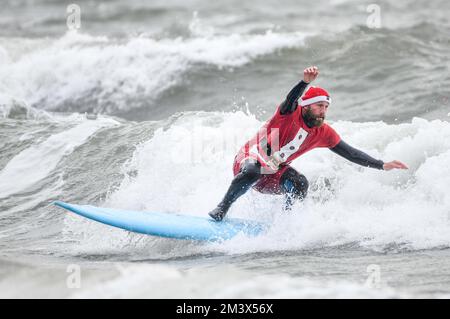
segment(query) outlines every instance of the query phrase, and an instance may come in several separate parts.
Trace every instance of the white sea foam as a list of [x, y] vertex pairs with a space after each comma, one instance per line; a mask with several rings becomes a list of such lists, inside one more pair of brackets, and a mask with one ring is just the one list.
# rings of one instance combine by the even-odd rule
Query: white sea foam
[[0, 57], [4, 57], [0, 74], [0, 90], [14, 97], [26, 101], [28, 105], [42, 107], [51, 110], [57, 107], [61, 108], [61, 103], [80, 99], [96, 101], [95, 106], [97, 112], [115, 111], [108, 108], [128, 109], [130, 105], [126, 100], [138, 97], [149, 99], [156, 98], [163, 92], [182, 81], [184, 74], [197, 64], [212, 65], [219, 68], [242, 66], [263, 55], [269, 54], [283, 48], [300, 47], [303, 43], [304, 34], [296, 33], [276, 33], [268, 31], [264, 34], [246, 35], [241, 34], [219, 35], [205, 35], [188, 38], [174, 38], [156, 39], [144, 36], [131, 38], [125, 41], [120, 41], [103, 37], [95, 37], [71, 32], [43, 47], [36, 43], [36, 49], [27, 48], [26, 52], [14, 53], [17, 55], [7, 60], [8, 50], [0, 46]]
[[345, 281], [318, 281], [303, 277], [296, 277], [288, 275], [263, 275], [240, 270], [234, 267], [223, 266], [212, 268], [195, 268], [184, 271], [171, 267], [159, 265], [141, 265], [135, 266], [117, 265], [118, 275], [101, 284], [91, 285], [86, 285], [72, 295], [71, 298], [397, 298], [405, 296], [388, 287], [382, 287], [378, 289], [369, 288], [362, 283]]

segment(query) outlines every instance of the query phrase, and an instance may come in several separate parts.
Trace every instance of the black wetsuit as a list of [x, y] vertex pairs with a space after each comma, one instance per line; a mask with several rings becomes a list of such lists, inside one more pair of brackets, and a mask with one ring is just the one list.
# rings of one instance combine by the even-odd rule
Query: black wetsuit
[[[221, 221], [233, 202], [247, 191], [250, 187], [256, 183], [261, 176], [261, 164], [256, 161], [249, 160], [242, 165], [239, 172], [234, 178], [228, 190], [223, 199], [214, 210], [208, 214], [217, 221]], [[292, 204], [294, 199], [303, 199], [306, 197], [309, 184], [305, 176], [301, 174], [290, 166], [283, 174], [280, 179], [280, 188], [286, 196], [286, 204], [285, 208], [289, 209]], [[380, 160], [375, 159], [367, 154], [349, 145], [342, 140], [330, 150], [354, 163], [367, 167], [379, 169], [383, 169], [384, 162]], [[302, 95], [308, 84], [301, 80], [289, 93], [280, 106], [280, 113], [284, 115], [294, 112], [298, 106], [298, 100]]]

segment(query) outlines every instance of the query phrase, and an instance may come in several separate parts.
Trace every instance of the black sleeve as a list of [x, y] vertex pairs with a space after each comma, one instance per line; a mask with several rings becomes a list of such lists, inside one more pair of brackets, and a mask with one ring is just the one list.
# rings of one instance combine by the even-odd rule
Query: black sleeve
[[280, 114], [285, 115], [285, 114], [289, 114], [295, 111], [298, 105], [298, 99], [300, 98], [308, 84], [302, 80], [290, 91], [286, 98], [282, 103], [280, 106]]
[[367, 154], [359, 150], [354, 148], [346, 143], [342, 139], [336, 146], [329, 149], [337, 154], [345, 158], [350, 161], [363, 166], [368, 167], [379, 169], [383, 169], [384, 162], [380, 160], [376, 160]]

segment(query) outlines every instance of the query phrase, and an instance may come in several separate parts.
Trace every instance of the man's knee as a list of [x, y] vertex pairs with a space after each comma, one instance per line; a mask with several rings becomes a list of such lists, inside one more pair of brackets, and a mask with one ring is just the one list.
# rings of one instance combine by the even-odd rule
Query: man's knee
[[288, 168], [282, 176], [280, 181], [281, 187], [284, 193], [289, 194], [302, 199], [306, 197], [309, 186], [309, 183], [306, 177], [298, 172], [292, 168]]
[[247, 179], [256, 181], [261, 175], [261, 165], [260, 163], [256, 161], [249, 160], [244, 162], [240, 170], [239, 174], [240, 174]]

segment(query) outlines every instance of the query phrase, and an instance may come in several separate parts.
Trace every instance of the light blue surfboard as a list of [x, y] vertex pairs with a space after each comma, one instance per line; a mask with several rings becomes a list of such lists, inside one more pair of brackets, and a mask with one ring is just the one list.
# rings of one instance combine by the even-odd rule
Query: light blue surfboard
[[54, 204], [82, 216], [105, 224], [123, 229], [132, 232], [162, 237], [181, 239], [207, 241], [227, 240], [242, 232], [247, 236], [257, 236], [267, 229], [267, 225], [259, 222], [241, 219], [228, 218], [220, 222], [217, 222], [208, 217], [201, 217], [185, 215], [155, 212], [131, 211], [118, 209], [104, 208], [87, 205], [78, 205], [57, 201]]

